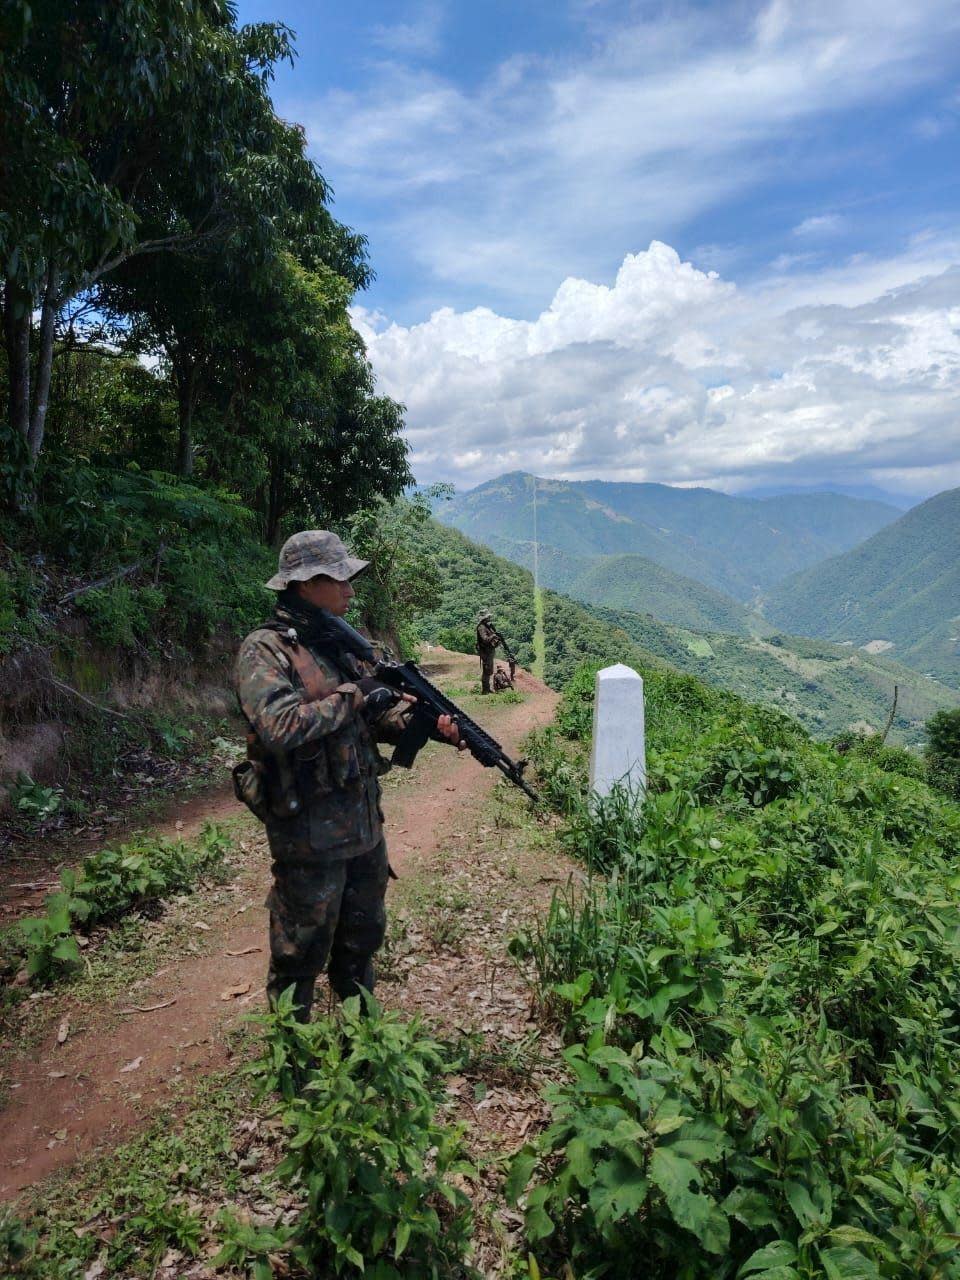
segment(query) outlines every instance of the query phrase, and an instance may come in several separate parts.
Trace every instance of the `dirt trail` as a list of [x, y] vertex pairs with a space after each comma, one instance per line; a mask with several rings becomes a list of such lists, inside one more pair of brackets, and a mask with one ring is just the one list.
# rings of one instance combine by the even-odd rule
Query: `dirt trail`
[[[231, 1053], [229, 1033], [243, 1015], [260, 1006], [266, 961], [265, 914], [261, 907], [268, 884], [268, 860], [262, 830], [251, 822], [246, 846], [250, 855], [248, 872], [214, 898], [220, 899], [198, 926], [203, 955], [170, 952], [169, 962], [113, 1000], [79, 1007], [67, 991], [47, 997], [56, 1010], [37, 1049], [7, 1066], [4, 1073], [13, 1086], [0, 1120], [0, 1200], [7, 1199], [92, 1150], [111, 1147], [173, 1096], [184, 1081], [224, 1066]], [[391, 859], [407, 895], [432, 868], [473, 867], [472, 845], [480, 812], [500, 774], [448, 749], [430, 746], [411, 774], [390, 774], [384, 797]], [[550, 721], [557, 696], [534, 677], [520, 671], [517, 686], [526, 695], [523, 704], [484, 699], [480, 717], [511, 754], [529, 730]], [[417, 991], [386, 992], [389, 1003], [450, 1012], [454, 1026], [469, 1020], [457, 1000], [478, 1001], [476, 976], [464, 965], [459, 976], [447, 962], [433, 976], [428, 963]], [[476, 660], [438, 650], [430, 654], [429, 670], [440, 685], [476, 680]], [[225, 797], [208, 797], [201, 813], [190, 812], [191, 826], [207, 817], [234, 816], [238, 807]], [[512, 1008], [524, 1003], [515, 990], [503, 996]], [[57, 1033], [65, 1021], [70, 1025], [64, 1043], [58, 1043]]]

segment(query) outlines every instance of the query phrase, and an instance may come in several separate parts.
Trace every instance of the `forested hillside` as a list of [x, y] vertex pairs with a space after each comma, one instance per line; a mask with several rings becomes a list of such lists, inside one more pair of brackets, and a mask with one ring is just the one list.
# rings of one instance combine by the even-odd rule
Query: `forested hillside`
[[881, 731], [885, 726], [897, 688], [897, 709], [889, 740], [922, 746], [925, 722], [940, 709], [960, 706], [959, 692], [882, 656], [797, 635], [772, 634], [762, 637], [744, 638], [721, 633], [706, 633], [662, 626], [648, 617], [621, 610], [595, 609], [596, 614], [623, 629], [641, 645], [682, 670], [695, 674], [716, 687], [732, 690], [751, 701], [778, 707], [797, 719], [815, 737], [830, 736], [855, 726], [864, 731]]
[[[778, 634], [762, 639], [673, 627], [645, 614], [580, 604], [552, 591], [544, 591], [545, 618], [546, 678], [557, 687], [585, 660], [641, 665], [663, 663], [793, 716], [816, 737], [828, 737], [852, 727], [882, 731], [890, 712], [895, 684], [899, 688], [897, 716], [891, 730], [891, 741], [921, 744], [924, 722], [940, 708], [960, 706], [960, 694], [888, 660], [845, 647]], [[435, 521], [424, 525], [418, 537], [423, 556], [439, 573], [442, 603], [419, 617], [422, 636], [471, 653], [474, 648], [474, 624], [478, 608], [490, 607], [507, 640], [516, 644], [519, 660], [527, 666], [533, 659], [534, 593], [532, 574]]]
[[960, 686], [960, 488], [941, 493], [914, 508], [856, 548], [791, 578], [767, 595], [764, 612], [776, 625], [807, 634], [859, 645], [877, 642], [894, 658], [952, 685]]
[[[501, 558], [455, 531], [430, 520], [416, 534], [417, 554], [438, 573], [440, 600], [436, 607], [420, 614], [416, 623], [423, 638], [464, 652], [475, 653], [475, 627], [478, 610], [490, 608], [498, 626], [522, 665], [530, 668], [534, 659], [535, 603], [532, 577], [527, 571]], [[554, 592], [544, 591], [545, 679], [556, 688], [562, 686], [585, 660], [637, 662], [659, 665], [659, 659], [615, 625], [593, 617], [585, 607]]]
[[[328, 184], [307, 153], [303, 130], [276, 115], [269, 92], [275, 68], [293, 57], [292, 34], [281, 22], [237, 28], [234, 7], [224, 0], [172, 5], [116, 4], [84, 4], [22, 6], [17, 23], [5, 17], [0, 52], [3, 89], [17, 111], [0, 111], [2, 318], [5, 338], [0, 363], [0, 741], [22, 768], [83, 766], [93, 750], [142, 745], [167, 695], [189, 699], [195, 661], [224, 663], [236, 635], [262, 617], [269, 599], [262, 587], [280, 539], [297, 528], [319, 524], [344, 528], [357, 510], [398, 495], [410, 481], [400, 406], [376, 393], [370, 364], [347, 313], [352, 297], [372, 278], [364, 238], [332, 217]], [[102, 700], [143, 702], [141, 723], [97, 711]], [[37, 725], [46, 746], [36, 757]]]
[[[576, 557], [628, 554], [642, 555], [669, 570], [750, 604], [759, 589], [770, 588], [787, 575], [852, 547], [897, 517], [899, 511], [887, 505], [829, 493], [787, 495], [768, 500], [735, 497], [705, 489], [679, 489], [665, 485], [536, 479], [536, 542]], [[525, 544], [534, 540], [534, 477], [517, 471], [483, 484], [438, 507], [438, 517], [481, 542], [494, 536]]]
[[[722, 631], [740, 635], [749, 635], [769, 628], [762, 618], [750, 612], [736, 600], [693, 579], [673, 572], [645, 556], [627, 554], [591, 557], [575, 557], [548, 545], [538, 548], [538, 570], [541, 584], [565, 593], [583, 602], [651, 614], [662, 622], [695, 630]], [[533, 543], [522, 544], [491, 534], [482, 540], [496, 553], [529, 569], [533, 567]]]

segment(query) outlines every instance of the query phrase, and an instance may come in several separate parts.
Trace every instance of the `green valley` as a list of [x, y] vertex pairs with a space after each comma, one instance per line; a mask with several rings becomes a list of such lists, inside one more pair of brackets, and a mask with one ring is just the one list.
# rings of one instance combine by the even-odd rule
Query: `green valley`
[[768, 594], [765, 606], [766, 615], [778, 626], [831, 640], [866, 645], [953, 686], [960, 686], [960, 488], [942, 492], [916, 507], [854, 549], [787, 579]]
[[[895, 685], [898, 689], [898, 709], [889, 740], [916, 745], [921, 741], [923, 723], [939, 709], [960, 706], [960, 693], [888, 659], [847, 646], [777, 634], [761, 637], [671, 626], [645, 613], [580, 604], [559, 593], [544, 590], [545, 676], [558, 687], [585, 661], [622, 662], [637, 666], [666, 664], [753, 701], [782, 710], [802, 723], [814, 736], [826, 738], [855, 726], [865, 731], [882, 729], [889, 713]], [[472, 653], [477, 608], [488, 606], [524, 665], [532, 664], [535, 620], [532, 574], [433, 520], [419, 534], [422, 556], [438, 569], [445, 585], [441, 605], [421, 616], [419, 624], [424, 639]]]

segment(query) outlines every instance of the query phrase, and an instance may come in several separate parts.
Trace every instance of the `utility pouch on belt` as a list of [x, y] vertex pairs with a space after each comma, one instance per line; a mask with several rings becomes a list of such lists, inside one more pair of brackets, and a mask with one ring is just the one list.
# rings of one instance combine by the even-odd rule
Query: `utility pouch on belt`
[[263, 765], [257, 761], [246, 759], [232, 768], [233, 787], [237, 799], [244, 803], [260, 821], [265, 822], [270, 815]]
[[284, 755], [265, 757], [256, 733], [247, 733], [248, 758], [234, 767], [232, 773], [235, 796], [263, 823], [272, 817], [281, 819], [293, 817], [301, 808], [296, 772], [289, 757]]

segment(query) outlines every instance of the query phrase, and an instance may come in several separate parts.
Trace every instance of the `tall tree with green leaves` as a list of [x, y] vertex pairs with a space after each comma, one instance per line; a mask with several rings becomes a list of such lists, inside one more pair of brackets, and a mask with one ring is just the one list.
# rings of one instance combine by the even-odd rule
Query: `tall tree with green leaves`
[[291, 55], [289, 32], [283, 26], [264, 24], [237, 29], [234, 6], [226, 0], [82, 0], [4, 0], [0, 12], [0, 136], [2, 310], [8, 385], [7, 429], [25, 443], [30, 459], [37, 459], [43, 444], [58, 315], [69, 300], [94, 288], [132, 258], [224, 240], [234, 223], [232, 207], [250, 166], [241, 123], [270, 104], [267, 87], [275, 62]]

